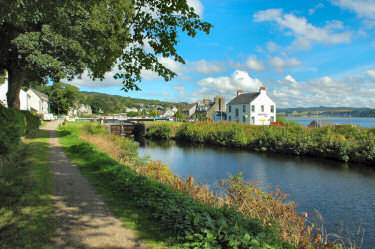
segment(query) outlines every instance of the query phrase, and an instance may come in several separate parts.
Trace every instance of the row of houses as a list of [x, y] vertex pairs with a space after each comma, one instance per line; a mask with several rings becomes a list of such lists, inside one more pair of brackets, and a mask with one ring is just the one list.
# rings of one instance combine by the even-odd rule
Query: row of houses
[[[20, 106], [20, 110], [27, 110], [43, 115], [49, 113], [49, 100], [47, 95], [40, 92], [32, 88], [25, 91], [21, 89], [19, 94]], [[77, 107], [69, 109], [68, 116], [73, 116], [85, 114], [92, 114], [91, 107], [87, 105], [77, 104]], [[0, 85], [0, 104], [6, 107], [8, 106], [7, 103], [8, 81], [8, 75], [6, 71], [5, 78], [5, 82]]]
[[225, 120], [231, 122], [237, 122], [256, 125], [269, 125], [273, 122], [276, 122], [276, 105], [266, 93], [266, 88], [261, 86], [258, 92], [249, 93], [245, 93], [241, 90], [238, 90], [235, 98], [234, 98], [225, 105], [225, 98], [221, 96], [215, 96], [214, 101], [211, 101], [208, 97], [195, 103], [188, 105], [183, 108], [183, 113], [190, 119], [201, 121], [206, 120], [221, 121]]

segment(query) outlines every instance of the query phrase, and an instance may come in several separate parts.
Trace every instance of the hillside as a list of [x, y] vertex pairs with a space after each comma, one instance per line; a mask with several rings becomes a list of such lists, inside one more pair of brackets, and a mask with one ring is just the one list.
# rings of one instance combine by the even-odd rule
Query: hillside
[[141, 108], [143, 107], [148, 108], [153, 107], [161, 109], [165, 109], [172, 106], [177, 106], [179, 103], [168, 102], [156, 100], [142, 99], [127, 97], [116, 95], [112, 95], [101, 93], [80, 91], [80, 102], [86, 104], [90, 105], [94, 113], [98, 113], [100, 109], [105, 113], [121, 113], [125, 112], [126, 108], [134, 108], [132, 107]]
[[304, 108], [300, 107], [296, 108], [278, 108], [278, 114], [284, 116], [312, 116], [316, 115], [325, 116], [332, 116], [345, 117], [349, 116], [356, 117], [375, 117], [375, 109], [367, 108], [342, 107], [327, 107], [322, 106], [318, 107], [310, 107]]

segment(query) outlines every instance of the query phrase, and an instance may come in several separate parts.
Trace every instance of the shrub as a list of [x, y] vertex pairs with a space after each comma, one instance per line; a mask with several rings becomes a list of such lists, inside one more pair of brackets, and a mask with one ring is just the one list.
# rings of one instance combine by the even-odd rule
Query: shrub
[[151, 127], [149, 129], [145, 135], [146, 137], [154, 139], [168, 140], [171, 138], [172, 134], [173, 131], [171, 126], [167, 124], [159, 124]]
[[34, 115], [28, 111], [20, 111], [12, 109], [8, 109], [0, 104], [0, 156], [4, 157], [12, 151], [14, 151], [16, 147], [18, 147], [20, 139], [23, 136], [38, 128], [40, 124], [39, 116]]
[[87, 133], [92, 134], [96, 134], [105, 133], [106, 131], [104, 127], [100, 124], [94, 124], [90, 122], [85, 122], [83, 126], [82, 125], [82, 130]]

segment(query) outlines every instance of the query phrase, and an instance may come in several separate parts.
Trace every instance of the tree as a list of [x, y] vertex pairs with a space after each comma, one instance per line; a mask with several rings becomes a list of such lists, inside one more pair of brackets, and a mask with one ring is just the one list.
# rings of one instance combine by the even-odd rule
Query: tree
[[127, 113], [127, 117], [138, 117], [139, 115], [139, 113], [134, 111], [131, 111]]
[[158, 111], [154, 109], [154, 110], [151, 111], [149, 115], [153, 117], [158, 117], [159, 115]]
[[186, 119], [186, 117], [182, 112], [180, 109], [175, 113], [174, 117], [175, 117], [177, 121], [180, 121]]
[[72, 1], [58, 0], [8, 0], [2, 1], [0, 11], [0, 71], [7, 70], [9, 74], [9, 89], [7, 95], [8, 107], [19, 108], [18, 94], [23, 84], [29, 81], [45, 82], [49, 80], [58, 81], [65, 78], [69, 80], [81, 75], [86, 71], [92, 79], [104, 79], [104, 74], [117, 66], [117, 72], [114, 77], [123, 81], [123, 91], [134, 90], [140, 90], [138, 85], [141, 80], [141, 70], [150, 70], [155, 72], [167, 81], [172, 79], [176, 74], [159, 62], [158, 56], [170, 57], [179, 62], [184, 63], [183, 59], [176, 51], [180, 31], [184, 32], [189, 36], [194, 37], [199, 30], [208, 34], [213, 25], [202, 21], [185, 0], [76, 0]]
[[79, 90], [77, 87], [59, 82], [55, 82], [52, 86], [45, 86], [38, 88], [38, 90], [48, 95], [50, 104], [50, 111], [56, 114], [66, 114], [70, 108], [74, 108], [78, 100], [78, 95], [79, 97], [78, 90]]

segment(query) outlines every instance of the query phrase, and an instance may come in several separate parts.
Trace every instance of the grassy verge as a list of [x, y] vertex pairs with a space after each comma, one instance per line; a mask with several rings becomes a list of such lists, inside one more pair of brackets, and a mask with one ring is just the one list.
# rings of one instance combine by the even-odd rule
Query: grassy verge
[[[66, 152], [73, 162], [94, 185], [100, 194], [104, 196], [112, 210], [124, 223], [126, 227], [134, 229], [139, 237], [155, 248], [255, 248], [294, 248], [282, 240], [274, 226], [263, 226], [259, 221], [247, 218], [229, 207], [215, 208], [205, 205], [184, 194], [178, 193], [165, 185], [141, 175], [113, 159], [108, 154], [101, 151], [91, 144], [79, 139], [79, 124], [72, 124], [59, 128], [60, 141]], [[125, 161], [128, 156], [124, 155]]]
[[53, 248], [49, 244], [54, 228], [52, 215], [52, 204], [50, 199], [52, 179], [52, 173], [48, 161], [49, 156], [48, 135], [48, 131], [37, 131], [30, 138], [26, 139], [18, 150], [12, 152], [14, 160], [9, 163], [4, 164], [4, 168], [0, 172], [0, 249], [30, 248], [41, 249]]

